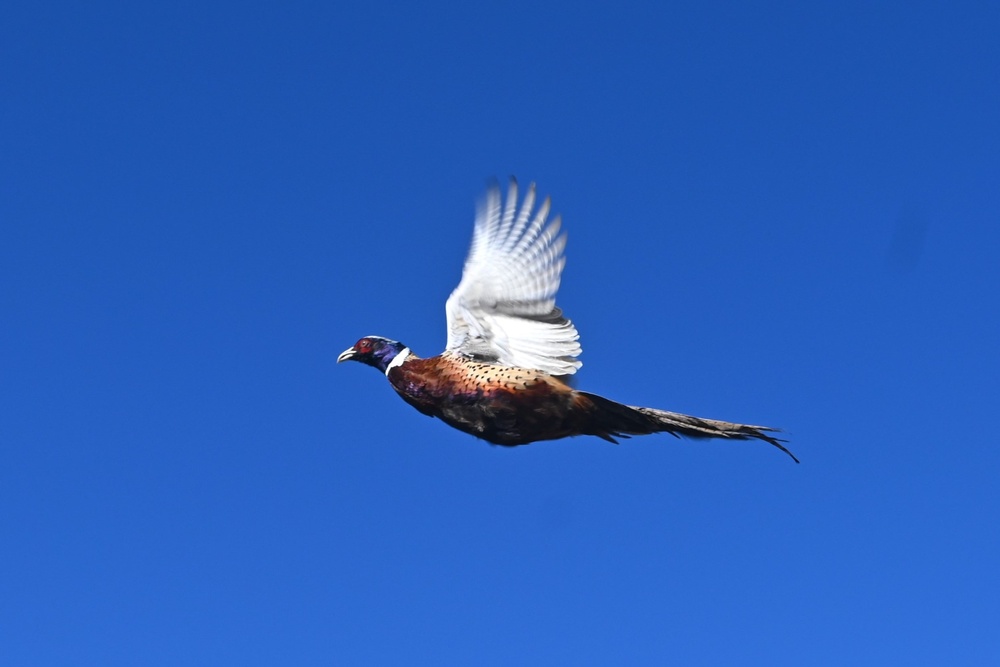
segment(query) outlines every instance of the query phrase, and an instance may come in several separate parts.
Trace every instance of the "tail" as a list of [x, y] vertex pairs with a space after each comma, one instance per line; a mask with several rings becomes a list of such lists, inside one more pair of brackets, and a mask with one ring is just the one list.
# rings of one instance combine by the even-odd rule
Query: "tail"
[[578, 398], [588, 398], [593, 407], [588, 411], [591, 416], [588, 432], [615, 443], [614, 437], [625, 437], [662, 432], [667, 432], [677, 437], [684, 436], [695, 438], [722, 438], [740, 440], [758, 439], [768, 443], [781, 450], [799, 464], [798, 459], [782, 444], [783, 440], [769, 434], [781, 432], [775, 428], [734, 423], [697, 417], [651, 408], [626, 406], [593, 394], [576, 392]]

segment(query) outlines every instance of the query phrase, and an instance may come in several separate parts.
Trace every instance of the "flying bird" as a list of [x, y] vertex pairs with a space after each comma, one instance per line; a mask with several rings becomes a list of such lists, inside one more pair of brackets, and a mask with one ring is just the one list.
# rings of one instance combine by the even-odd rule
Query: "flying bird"
[[505, 201], [495, 184], [477, 210], [472, 241], [460, 283], [445, 303], [448, 335], [445, 351], [436, 357], [418, 358], [405, 344], [379, 336], [366, 336], [338, 356], [337, 362], [352, 360], [377, 368], [405, 401], [424, 414], [438, 418], [457, 429], [498, 445], [513, 446], [580, 435], [592, 435], [614, 443], [619, 438], [663, 432], [695, 438], [754, 439], [769, 443], [799, 461], [775, 435], [779, 429], [708, 419], [652, 408], [630, 406], [572, 388], [565, 380], [581, 368], [578, 330], [554, 303], [564, 265], [565, 234], [559, 234], [560, 218], [549, 219], [550, 201], [547, 197], [535, 211], [536, 190], [533, 183], [518, 206], [518, 185], [512, 178]]

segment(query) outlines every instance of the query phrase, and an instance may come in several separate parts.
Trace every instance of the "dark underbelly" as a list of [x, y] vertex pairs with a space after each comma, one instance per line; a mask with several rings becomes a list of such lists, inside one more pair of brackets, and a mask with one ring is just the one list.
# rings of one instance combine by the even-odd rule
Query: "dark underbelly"
[[424, 401], [415, 401], [403, 396], [422, 412], [438, 418], [455, 428], [497, 445], [512, 446], [527, 444], [535, 441], [560, 438], [577, 433], [572, 426], [573, 417], [569, 397], [561, 395], [526, 396], [504, 392], [498, 392], [492, 395], [453, 397], [434, 406]]

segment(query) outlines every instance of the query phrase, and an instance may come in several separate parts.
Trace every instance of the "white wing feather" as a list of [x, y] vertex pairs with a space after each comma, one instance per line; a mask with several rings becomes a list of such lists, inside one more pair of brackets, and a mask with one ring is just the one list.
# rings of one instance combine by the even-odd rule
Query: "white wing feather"
[[576, 358], [581, 352], [576, 329], [554, 304], [564, 264], [565, 235], [559, 235], [559, 217], [547, 223], [550, 203], [546, 198], [532, 218], [535, 196], [534, 183], [529, 187], [521, 206], [517, 207], [517, 183], [512, 179], [506, 201], [502, 207], [499, 187], [492, 187], [477, 212], [472, 243], [460, 283], [448, 299], [446, 306], [448, 330], [447, 350], [496, 361], [502, 364], [540, 370], [556, 375], [573, 374], [582, 364]]

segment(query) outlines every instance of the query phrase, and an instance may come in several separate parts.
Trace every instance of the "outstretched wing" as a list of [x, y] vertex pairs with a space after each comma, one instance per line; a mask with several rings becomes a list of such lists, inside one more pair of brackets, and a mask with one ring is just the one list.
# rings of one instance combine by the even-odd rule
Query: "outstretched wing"
[[460, 283], [448, 299], [446, 306], [448, 330], [447, 350], [499, 362], [508, 365], [541, 370], [554, 375], [572, 375], [582, 364], [576, 358], [581, 352], [576, 329], [554, 304], [564, 264], [565, 235], [559, 235], [559, 217], [547, 222], [550, 204], [547, 197], [532, 217], [536, 193], [532, 183], [519, 208], [517, 182], [512, 178], [506, 200], [502, 205], [498, 186], [492, 186], [477, 212], [472, 243]]

